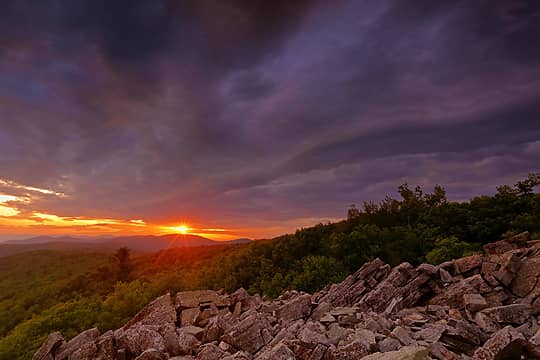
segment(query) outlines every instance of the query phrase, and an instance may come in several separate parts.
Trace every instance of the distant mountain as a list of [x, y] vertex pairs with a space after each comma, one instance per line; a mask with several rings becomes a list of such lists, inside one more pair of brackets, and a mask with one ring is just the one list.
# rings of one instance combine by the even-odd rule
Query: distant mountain
[[37, 236], [32, 238], [17, 240], [8, 240], [0, 243], [1, 244], [12, 244], [16, 245], [31, 244], [38, 244], [55, 242], [56, 243], [91, 243], [102, 240], [97, 238], [85, 237], [61, 236]]
[[123, 246], [129, 247], [132, 251], [147, 252], [157, 251], [169, 248], [174, 248], [221, 245], [244, 244], [254, 240], [243, 238], [227, 241], [218, 241], [209, 239], [198, 235], [188, 234], [169, 234], [160, 236], [150, 235], [144, 235], [98, 238], [82, 238], [67, 236], [54, 237], [50, 236], [42, 236], [19, 240], [10, 240], [0, 243], [0, 257], [25, 252], [39, 250], [70, 250], [93, 251], [107, 251], [114, 250]]

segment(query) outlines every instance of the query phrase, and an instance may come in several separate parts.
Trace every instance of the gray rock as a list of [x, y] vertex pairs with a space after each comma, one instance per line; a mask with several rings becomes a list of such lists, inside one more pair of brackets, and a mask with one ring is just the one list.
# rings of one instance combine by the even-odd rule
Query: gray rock
[[138, 356], [135, 360], [166, 360], [167, 356], [162, 352], [158, 350], [150, 348], [146, 350]]
[[263, 331], [266, 329], [266, 335], [271, 327], [270, 324], [265, 316], [261, 314], [255, 314], [250, 316], [249, 316], [236, 325], [223, 335], [222, 340], [223, 340], [232, 345], [238, 349], [243, 350], [249, 353], [254, 354], [270, 341]]
[[124, 329], [128, 329], [134, 325], [149, 325], [158, 326], [175, 323], [177, 319], [176, 311], [172, 303], [170, 294], [166, 294], [157, 298], [146, 306], [129, 321], [124, 325]]
[[290, 349], [283, 343], [280, 343], [268, 351], [264, 351], [259, 354], [255, 357], [255, 360], [295, 360], [296, 358], [294, 352]]
[[60, 332], [54, 332], [49, 335], [46, 340], [34, 355], [33, 354], [32, 360], [52, 360], [54, 351], [63, 343], [64, 339]]
[[311, 296], [308, 294], [303, 294], [288, 302], [278, 308], [276, 315], [281, 321], [288, 322], [297, 320], [309, 316], [311, 309]]
[[68, 359], [71, 354], [82, 347], [86, 343], [93, 342], [100, 336], [98, 328], [93, 328], [82, 332], [76, 336], [66, 343], [64, 343], [56, 350], [55, 355], [55, 360], [63, 360]]
[[520, 359], [524, 352], [525, 339], [522, 334], [516, 331], [511, 326], [507, 326], [496, 333], [480, 348], [475, 351], [473, 356], [473, 360], [484, 360], [507, 359]]

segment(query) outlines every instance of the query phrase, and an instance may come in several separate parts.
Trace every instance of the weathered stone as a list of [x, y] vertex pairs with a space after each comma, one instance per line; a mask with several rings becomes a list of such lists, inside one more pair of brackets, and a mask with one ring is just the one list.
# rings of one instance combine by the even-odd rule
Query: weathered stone
[[446, 305], [452, 307], [450, 308], [464, 309], [463, 296], [464, 294], [485, 293], [489, 293], [493, 289], [487, 284], [486, 284], [481, 275], [477, 274], [465, 279], [453, 283], [443, 292], [433, 297], [429, 302], [429, 304], [436, 305]]
[[66, 343], [64, 343], [56, 350], [55, 355], [55, 360], [63, 360], [68, 359], [71, 354], [80, 348], [84, 344], [90, 342], [94, 342], [99, 335], [99, 331], [97, 328], [93, 328], [82, 332], [76, 336]]
[[69, 355], [68, 359], [71, 360], [94, 360], [96, 359], [97, 347], [95, 343], [93, 342], [86, 342], [78, 347], [74, 352]]
[[[372, 284], [381, 280], [387, 275], [391, 268], [381, 260], [378, 258], [370, 262], [366, 263], [357, 271], [353, 274], [349, 276], [339, 284], [335, 284], [331, 286], [327, 294], [322, 297], [319, 301], [329, 302], [335, 306], [343, 306], [356, 303], [362, 296], [372, 288]], [[374, 281], [370, 281], [372, 278]]]
[[275, 315], [282, 321], [288, 322], [297, 320], [309, 316], [311, 309], [311, 296], [308, 294], [304, 294], [297, 297], [291, 301], [279, 307]]
[[513, 305], [502, 306], [485, 309], [477, 313], [475, 317], [475, 322], [485, 331], [489, 333], [496, 332], [499, 328], [500, 324], [505, 324], [520, 325], [528, 321], [531, 315], [531, 307], [526, 304], [511, 304]]
[[479, 254], [475, 254], [477, 255], [473, 255], [459, 259], [455, 260], [453, 264], [453, 271], [454, 275], [463, 274], [468, 273], [475, 270], [479, 271], [481, 266], [482, 266], [483, 256]]
[[96, 360], [113, 360], [115, 355], [114, 340], [114, 336], [113, 331], [108, 331], [95, 340], [97, 349], [96, 352]]
[[182, 326], [193, 325], [196, 323], [197, 319], [201, 313], [199, 308], [197, 307], [195, 308], [191, 308], [182, 310], [181, 313], [181, 324]]
[[[428, 354], [429, 352], [427, 348], [418, 346], [405, 346], [398, 350], [384, 353], [375, 353], [368, 356], [361, 358], [364, 360], [423, 360], [428, 359]], [[356, 358], [349, 358], [352, 359], [358, 359]]]
[[520, 261], [519, 257], [512, 253], [503, 254], [501, 266], [493, 275], [499, 282], [507, 287], [512, 283], [518, 272], [520, 267]]
[[463, 297], [463, 301], [465, 309], [466, 310], [472, 313], [475, 313], [479, 311], [488, 307], [488, 303], [487, 302], [483, 296], [479, 294], [464, 294]]
[[158, 350], [150, 348], [146, 350], [138, 356], [135, 360], [166, 360], [167, 356], [162, 352]]
[[253, 358], [254, 357], [250, 354], [243, 351], [239, 351], [231, 355], [224, 357], [223, 360], [252, 360]]
[[440, 268], [439, 271], [439, 275], [442, 282], [446, 284], [446, 283], [450, 283], [453, 282], [453, 278], [451, 274], [446, 270], [444, 268]]
[[188, 326], [182, 326], [182, 328], [181, 328], [184, 333], [190, 334], [194, 336], [198, 339], [202, 339], [203, 335], [204, 335], [205, 329], [203, 328], [191, 325], [186, 325]]
[[524, 232], [507, 239], [488, 244], [484, 245], [484, 250], [489, 254], [501, 254], [515, 249], [524, 248], [528, 246], [527, 241], [529, 241], [530, 237], [528, 232]]
[[49, 335], [46, 340], [34, 355], [33, 354], [32, 360], [46, 360], [53, 359], [52, 355], [57, 348], [63, 343], [64, 339], [60, 332], [54, 332]]
[[429, 343], [433, 343], [439, 340], [446, 329], [446, 326], [441, 324], [431, 324], [414, 334], [415, 339], [419, 340], [423, 340]]
[[390, 274], [380, 283], [376, 287], [375, 289], [368, 294], [366, 296], [359, 305], [363, 306], [362, 310], [372, 309], [374, 311], [378, 313], [382, 312], [388, 309], [393, 300], [396, 300], [396, 304], [401, 300], [400, 296], [403, 288], [409, 281], [418, 275], [416, 270], [408, 263], [402, 263], [391, 270]]
[[401, 344], [405, 346], [414, 344], [415, 342], [412, 338], [409, 332], [404, 328], [400, 326], [398, 326], [391, 332], [390, 336], [398, 340]]
[[125, 330], [136, 324], [141, 325], [151, 325], [158, 326], [175, 323], [177, 319], [176, 311], [172, 303], [170, 293], [157, 298], [147, 305], [129, 321], [124, 326]]
[[319, 323], [312, 322], [308, 322], [298, 333], [298, 339], [303, 346], [310, 349], [314, 349], [318, 344], [328, 344], [328, 338], [325, 333], [325, 328]]
[[312, 352], [309, 358], [309, 360], [322, 360], [324, 357], [329, 347], [329, 346], [322, 344], [318, 344], [314, 350]]
[[131, 327], [126, 330], [122, 329], [117, 330], [114, 334], [116, 341], [116, 346], [119, 348], [125, 349], [128, 354], [132, 356], [137, 356], [143, 352], [144, 350], [152, 348], [164, 352], [166, 349], [164, 339], [159, 333], [157, 327], [148, 325], [137, 325]]
[[284, 344], [280, 343], [268, 351], [264, 351], [259, 354], [255, 357], [255, 360], [295, 360], [296, 358], [294, 352], [290, 349]]
[[520, 297], [526, 297], [535, 287], [540, 276], [540, 257], [531, 258], [522, 260], [518, 271], [516, 275], [511, 284], [511, 289], [512, 293]]
[[211, 343], [200, 346], [199, 349], [196, 359], [199, 360], [220, 360], [225, 357], [229, 355], [231, 355], [220, 349], [219, 348], [219, 347], [212, 343]]
[[318, 321], [329, 312], [333, 309], [333, 305], [328, 302], [320, 302], [315, 308], [312, 312], [310, 317], [314, 320]]
[[229, 301], [226, 297], [221, 295], [217, 292], [212, 290], [197, 290], [193, 291], [186, 291], [177, 293], [175, 299], [175, 305], [177, 309], [181, 309], [201, 307], [209, 306], [213, 304], [218, 307], [225, 307], [230, 305]]
[[482, 347], [475, 351], [472, 359], [476, 360], [514, 359], [520, 359], [524, 352], [525, 339], [522, 334], [514, 330], [511, 326], [507, 326], [496, 333], [489, 339], [486, 342]]
[[260, 314], [256, 314], [247, 317], [227, 332], [222, 338], [223, 340], [239, 349], [243, 350], [249, 353], [254, 354], [270, 341], [264, 337], [262, 330], [271, 328], [271, 327], [266, 317]]
[[395, 339], [396, 338], [387, 337], [378, 343], [379, 351], [382, 352], [388, 352], [397, 350], [402, 347], [402, 346], [399, 340]]
[[456, 360], [458, 359], [458, 355], [451, 351], [446, 348], [445, 346], [438, 342], [434, 343], [430, 346], [430, 354], [434, 359], [443, 360]]
[[464, 320], [461, 320], [448, 327], [441, 337], [440, 341], [443, 343], [452, 351], [460, 353], [465, 353], [471, 356], [475, 349], [485, 341], [486, 336], [482, 330], [476, 326]]
[[334, 360], [346, 360], [361, 359], [369, 354], [369, 348], [362, 339], [356, 339], [344, 346], [339, 346], [333, 351], [332, 355]]

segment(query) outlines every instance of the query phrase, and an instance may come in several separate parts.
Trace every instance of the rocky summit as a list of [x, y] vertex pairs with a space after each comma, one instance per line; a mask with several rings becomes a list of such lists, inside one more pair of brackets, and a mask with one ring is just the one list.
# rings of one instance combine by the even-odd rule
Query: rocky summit
[[173, 297], [167, 294], [155, 299], [121, 328], [101, 334], [98, 329], [89, 329], [66, 342], [60, 333], [51, 333], [32, 360], [77, 360], [95, 359], [106, 360], [217, 359], [240, 360], [333, 359], [337, 360], [354, 359], [384, 360], [391, 359], [476, 359], [480, 360], [540, 358], [540, 240], [531, 240], [527, 232], [484, 246], [485, 255], [477, 254], [436, 265], [423, 264], [417, 267], [405, 262], [393, 268], [379, 259], [367, 263], [339, 284], [333, 284], [314, 294], [290, 291], [273, 300], [250, 295], [242, 288], [231, 294], [207, 290], [180, 292]]

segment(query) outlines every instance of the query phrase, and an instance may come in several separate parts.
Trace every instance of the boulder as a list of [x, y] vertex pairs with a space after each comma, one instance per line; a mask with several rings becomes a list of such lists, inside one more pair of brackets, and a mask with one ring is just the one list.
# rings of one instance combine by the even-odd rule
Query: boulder
[[76, 336], [66, 343], [64, 343], [56, 350], [55, 355], [55, 360], [64, 360], [68, 359], [71, 354], [80, 348], [84, 344], [90, 342], [94, 342], [99, 335], [99, 331], [96, 327], [88, 330], [84, 331]]
[[175, 305], [177, 309], [183, 309], [209, 306], [213, 304], [217, 307], [227, 307], [230, 305], [230, 301], [224, 296], [223, 296], [216, 291], [210, 290], [194, 290], [196, 291], [191, 291], [177, 292], [175, 299]]
[[177, 317], [176, 311], [172, 303], [170, 294], [169, 293], [157, 298], [148, 304], [129, 321], [124, 325], [124, 329], [128, 329], [136, 324], [141, 325], [150, 325], [157, 326], [176, 323]]
[[[427, 348], [418, 346], [406, 346], [396, 351], [394, 351], [383, 353], [376, 353], [366, 356], [361, 359], [365, 360], [427, 360], [428, 358], [429, 351]], [[352, 359], [358, 359], [356, 358], [349, 358]]]
[[274, 347], [269, 350], [262, 352], [255, 357], [255, 360], [295, 360], [296, 358], [294, 352], [290, 349], [283, 343], [279, 343]]
[[519, 269], [516, 274], [512, 282], [510, 287], [513, 294], [520, 297], [526, 297], [535, 287], [537, 283], [540, 276], [540, 257], [532, 257], [534, 258], [523, 259], [520, 264]]
[[31, 360], [52, 360], [54, 359], [53, 355], [55, 351], [64, 341], [64, 339], [60, 332], [54, 332], [49, 335], [46, 340], [33, 356]]
[[483, 260], [483, 256], [480, 254], [477, 254], [455, 260], [453, 264], [453, 274], [456, 275], [468, 273], [477, 270], [479, 271], [482, 265]]
[[247, 317], [233, 327], [226, 333], [222, 337], [222, 339], [236, 348], [254, 354], [271, 341], [272, 337], [270, 331], [271, 327], [269, 322], [265, 316], [260, 314], [255, 314]]
[[364, 339], [356, 339], [344, 346], [339, 346], [333, 351], [332, 355], [334, 360], [345, 360], [360, 359], [369, 354], [370, 350], [369, 348], [363, 340]]
[[217, 346], [213, 343], [209, 343], [201, 346], [199, 348], [196, 359], [199, 360], [222, 360], [222, 359], [230, 354], [222, 350]]
[[465, 310], [469, 311], [471, 313], [475, 313], [488, 307], [488, 304], [486, 300], [482, 295], [478, 294], [464, 294], [463, 297], [463, 302]]
[[311, 296], [308, 294], [303, 294], [290, 301], [287, 302], [278, 308], [276, 315], [281, 321], [288, 322], [300, 319], [309, 316], [311, 309]]
[[96, 360], [114, 360], [115, 352], [114, 336], [113, 331], [108, 331], [99, 337], [98, 337], [95, 342], [97, 348], [96, 353]]
[[361, 297], [369, 291], [390, 272], [390, 266], [386, 264], [378, 258], [370, 262], [364, 264], [360, 269], [340, 283], [332, 285], [327, 293], [319, 299], [319, 302], [328, 302], [335, 306], [344, 306], [355, 303], [360, 300]]
[[168, 357], [165, 354], [158, 350], [150, 348], [146, 350], [138, 356], [135, 360], [167, 360]]
[[473, 356], [473, 360], [484, 360], [507, 359], [520, 359], [524, 352], [525, 339], [522, 334], [516, 331], [511, 326], [507, 326], [494, 334], [491, 338], [487, 340], [483, 346], [475, 351]]
[[144, 351], [151, 348], [164, 352], [166, 348], [164, 339], [158, 331], [159, 327], [148, 325], [135, 325], [137, 326], [132, 326], [126, 330], [122, 329], [115, 331], [114, 336], [116, 340], [116, 344], [117, 348], [125, 349], [128, 354], [132, 356], [138, 356]]
[[477, 313], [475, 317], [475, 321], [485, 332], [492, 333], [496, 331], [500, 328], [500, 325], [508, 325], [506, 324], [518, 325], [525, 324], [531, 316], [531, 307], [527, 304], [513, 304], [511, 305], [501, 306], [485, 309]]

